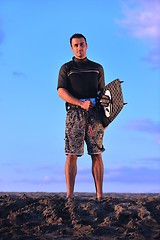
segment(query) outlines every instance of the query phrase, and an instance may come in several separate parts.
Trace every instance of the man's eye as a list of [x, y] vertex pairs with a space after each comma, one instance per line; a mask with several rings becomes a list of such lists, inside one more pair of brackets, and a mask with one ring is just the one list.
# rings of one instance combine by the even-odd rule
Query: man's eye
[[81, 43], [80, 46], [83, 47], [84, 45], [84, 43]]
[[76, 47], [78, 47], [78, 44], [73, 45]]

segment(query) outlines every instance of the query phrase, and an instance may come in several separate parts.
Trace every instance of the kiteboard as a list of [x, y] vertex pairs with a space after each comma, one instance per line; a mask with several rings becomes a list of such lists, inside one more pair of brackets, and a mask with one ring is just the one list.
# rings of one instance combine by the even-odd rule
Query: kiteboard
[[122, 84], [123, 81], [118, 80], [120, 79], [115, 79], [104, 87], [102, 90], [97, 93], [97, 106], [99, 110], [99, 112], [101, 116], [103, 126], [106, 127], [114, 120], [121, 111], [126, 103], [124, 102], [121, 84]]

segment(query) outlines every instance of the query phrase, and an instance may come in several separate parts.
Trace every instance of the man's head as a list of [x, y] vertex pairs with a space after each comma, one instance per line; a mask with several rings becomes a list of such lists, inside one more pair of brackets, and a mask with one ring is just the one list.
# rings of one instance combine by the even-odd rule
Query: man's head
[[75, 33], [77, 34], [72, 35], [70, 39], [70, 43], [72, 51], [74, 52], [74, 56], [79, 59], [84, 59], [86, 56], [86, 51], [88, 47], [87, 42], [85, 36], [81, 35], [83, 34]]
[[79, 33], [76, 33], [72, 35], [70, 39], [70, 44], [72, 48], [72, 39], [75, 38], [84, 38], [84, 39], [87, 45], [87, 41], [85, 36]]

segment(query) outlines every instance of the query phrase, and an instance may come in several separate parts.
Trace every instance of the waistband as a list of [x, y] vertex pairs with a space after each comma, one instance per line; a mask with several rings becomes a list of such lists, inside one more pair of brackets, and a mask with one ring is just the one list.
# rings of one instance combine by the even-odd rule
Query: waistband
[[83, 99], [79, 99], [83, 102], [84, 102], [88, 100], [90, 100], [94, 106], [95, 104], [96, 106], [96, 99], [94, 98], [85, 98]]
[[[69, 110], [82, 109], [84, 109], [79, 106], [68, 103], [66, 103], [66, 110], [68, 111]], [[79, 99], [83, 102], [84, 102], [88, 100], [90, 100], [95, 108], [96, 103], [96, 99], [94, 98], [86, 98], [84, 99]]]

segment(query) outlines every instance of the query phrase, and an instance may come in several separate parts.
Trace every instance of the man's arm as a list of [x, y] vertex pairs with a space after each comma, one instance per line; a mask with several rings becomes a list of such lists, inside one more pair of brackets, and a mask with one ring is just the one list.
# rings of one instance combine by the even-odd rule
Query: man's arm
[[86, 110], [90, 110], [88, 109], [92, 107], [92, 105], [91, 101], [87, 100], [88, 101], [83, 102], [80, 100], [74, 97], [64, 88], [58, 88], [58, 96], [64, 100], [65, 101], [71, 104], [79, 106]]

